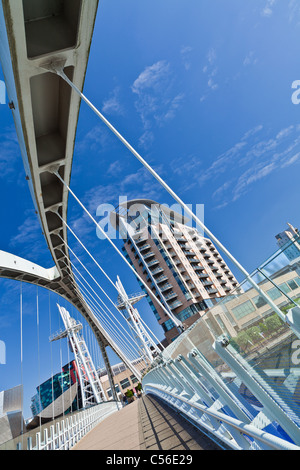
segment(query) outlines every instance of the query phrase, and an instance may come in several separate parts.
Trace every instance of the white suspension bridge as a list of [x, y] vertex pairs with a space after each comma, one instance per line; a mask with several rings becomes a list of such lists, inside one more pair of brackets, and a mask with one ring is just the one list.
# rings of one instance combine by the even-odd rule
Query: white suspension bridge
[[[263, 288], [257, 277], [249, 273], [148, 163], [102, 114], [82, 92], [98, 6], [98, 0], [67, 1], [0, 0], [0, 57], [26, 175], [36, 210], [54, 265], [50, 270], [9, 253], [0, 250], [0, 277], [35, 285], [53, 292], [70, 303], [86, 320], [95, 335], [103, 358], [114, 400], [118, 401], [111, 364], [107, 352], [109, 346], [143, 385], [145, 393], [157, 396], [185, 415], [193, 424], [233, 449], [300, 449], [300, 415], [297, 401], [299, 373], [298, 368], [280, 369], [281, 382], [270, 383], [266, 377], [266, 368], [258, 370], [236, 351], [223, 335], [214, 339], [207, 356], [202, 350], [205, 340], [202, 333], [207, 327], [203, 320], [185, 332], [182, 323], [154, 294], [151, 289], [110, 238], [70, 186], [74, 147], [80, 105], [83, 101], [123, 144], [133, 156], [183, 209], [184, 211], [242, 274], [249, 285], [292, 334], [299, 338], [299, 307], [290, 308], [287, 315]], [[173, 322], [181, 334], [171, 347], [163, 348], [134, 305], [144, 295], [128, 296], [119, 278], [114, 282], [67, 222], [68, 197], [71, 196], [107, 241], [124, 265], [142, 284], [148, 296], [156, 302]], [[103, 391], [87, 353], [80, 348], [76, 332], [66, 311], [60, 309], [65, 326], [64, 336], [72, 337], [73, 347], [85, 368], [92, 372], [82, 393], [88, 406], [88, 387], [92, 388], [97, 403], [103, 402]], [[91, 420], [91, 408], [82, 422], [70, 423], [57, 437], [53, 430], [51, 440], [46, 436], [43, 444], [37, 442], [37, 448], [70, 448], [80, 437], [86, 418], [95, 425], [102, 416], [95, 408], [96, 418]], [[72, 235], [100, 273], [116, 291], [117, 303], [69, 245], [68, 234]], [[243, 384], [260, 405], [253, 407], [240, 393]], [[142, 356], [149, 369], [144, 378], [134, 360]], [[211, 356], [218, 359], [214, 368], [211, 363]], [[269, 376], [276, 376], [274, 369], [268, 369]], [[84, 276], [78, 266], [84, 270]]]

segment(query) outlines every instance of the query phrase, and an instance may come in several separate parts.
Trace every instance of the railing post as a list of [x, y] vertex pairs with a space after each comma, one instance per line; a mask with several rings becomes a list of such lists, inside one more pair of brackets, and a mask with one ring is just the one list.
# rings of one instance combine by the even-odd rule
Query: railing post
[[56, 449], [55, 436], [55, 430], [54, 425], [51, 425], [50, 430], [50, 450], [54, 450]]
[[183, 386], [183, 390], [191, 399], [195, 394], [195, 392], [189, 384], [187, 380], [185, 375], [181, 374], [181, 372], [176, 361], [172, 360], [169, 363], [169, 367], [176, 378], [182, 385]]
[[40, 432], [36, 434], [36, 450], [41, 450], [41, 436]]
[[195, 372], [192, 370], [192, 366], [188, 362], [182, 355], [179, 355], [175, 361], [178, 368], [190, 383], [192, 387], [196, 393], [206, 406], [211, 406], [214, 402], [214, 401], [197, 381], [198, 379], [200, 382], [200, 378], [197, 377]]
[[196, 348], [192, 350], [192, 352], [188, 353], [188, 357], [190, 361], [210, 383], [215, 389], [219, 395], [222, 400], [227, 404], [236, 417], [246, 423], [250, 423], [250, 419], [248, 415], [242, 410], [238, 403], [238, 400], [234, 397], [232, 393], [225, 384], [215, 371], [202, 356], [202, 355]]
[[32, 437], [28, 437], [27, 442], [27, 450], [32, 450]]
[[170, 369], [169, 363], [167, 363], [163, 365], [165, 373], [167, 374], [168, 378], [173, 385], [174, 387], [178, 392], [180, 394], [184, 389], [181, 383], [175, 376]]
[[61, 438], [60, 429], [60, 425], [58, 422], [56, 425], [56, 433], [58, 445], [58, 450], [62, 449], [61, 448]]
[[44, 444], [47, 451], [48, 449], [48, 429], [46, 429], [48, 428], [44, 429]]

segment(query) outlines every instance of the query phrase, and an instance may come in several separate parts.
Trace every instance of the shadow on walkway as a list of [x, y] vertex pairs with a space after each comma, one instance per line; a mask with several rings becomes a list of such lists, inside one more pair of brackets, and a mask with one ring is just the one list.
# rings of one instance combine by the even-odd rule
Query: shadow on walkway
[[221, 448], [198, 430], [191, 424], [166, 404], [154, 396], [144, 395], [139, 401], [139, 414], [140, 436], [140, 448], [144, 450], [221, 450]]
[[75, 445], [74, 450], [124, 450], [128, 451], [153, 450], [222, 450], [218, 446], [162, 401], [153, 396], [143, 395], [142, 397], [106, 418], [94, 428]]

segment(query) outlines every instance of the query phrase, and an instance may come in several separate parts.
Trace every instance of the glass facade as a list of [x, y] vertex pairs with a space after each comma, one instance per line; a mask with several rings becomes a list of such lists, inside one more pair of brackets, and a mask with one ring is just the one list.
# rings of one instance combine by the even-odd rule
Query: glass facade
[[256, 311], [256, 309], [250, 300], [247, 300], [247, 301], [236, 307], [232, 308], [232, 311], [236, 319], [240, 319], [245, 316], [251, 313]]
[[[75, 361], [73, 361], [63, 367], [61, 372], [56, 374], [50, 378], [42, 384], [37, 387], [37, 393], [31, 400], [31, 408], [33, 416], [37, 415], [43, 410], [49, 406], [65, 392], [74, 384], [78, 382], [78, 378]], [[74, 399], [71, 408], [65, 412], [67, 413], [76, 410], [81, 407], [79, 405], [81, 402], [80, 395]], [[80, 388], [78, 388], [78, 393], [80, 393]]]

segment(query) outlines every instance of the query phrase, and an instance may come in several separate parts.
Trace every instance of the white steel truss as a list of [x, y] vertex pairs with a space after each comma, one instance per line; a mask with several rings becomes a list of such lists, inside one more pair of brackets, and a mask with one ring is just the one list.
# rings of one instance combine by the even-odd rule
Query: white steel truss
[[83, 408], [103, 402], [105, 397], [103, 389], [95, 367], [85, 341], [80, 332], [83, 328], [81, 323], [72, 318], [66, 309], [57, 304], [61, 316], [64, 324], [65, 329], [50, 338], [50, 341], [56, 341], [66, 337], [69, 339], [71, 348], [74, 354], [78, 372], [82, 398], [82, 404]]
[[140, 293], [128, 296], [120, 280], [119, 276], [117, 276], [116, 286], [119, 293], [118, 298], [118, 302], [116, 306], [121, 312], [128, 323], [131, 331], [134, 335], [137, 342], [140, 346], [140, 352], [145, 361], [151, 364], [154, 358], [160, 351], [155, 343], [144, 327], [142, 323], [140, 315], [138, 311], [134, 306], [137, 302], [146, 296], [146, 294]]

